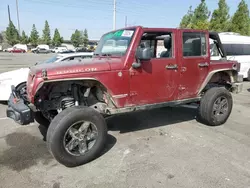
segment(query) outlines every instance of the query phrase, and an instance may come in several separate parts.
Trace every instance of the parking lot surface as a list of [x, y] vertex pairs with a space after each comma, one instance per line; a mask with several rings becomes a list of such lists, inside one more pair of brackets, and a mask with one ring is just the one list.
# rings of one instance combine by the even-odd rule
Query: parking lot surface
[[[36, 187], [57, 188], [111, 188], [115, 187], [158, 188], [164, 187], [207, 188], [221, 187], [226, 188], [236, 187], [241, 188], [250, 187], [250, 82], [245, 82], [242, 94], [233, 94], [234, 104], [232, 113], [226, 124], [216, 127], [211, 127], [198, 123], [195, 119], [197, 109], [179, 107], [175, 108], [165, 108], [122, 115], [106, 119], [110, 128], [108, 142], [104, 152], [99, 158], [85, 165], [74, 168], [67, 168], [57, 163], [48, 152], [46, 145], [46, 129], [40, 125], [34, 124], [26, 126], [20, 126], [5, 117], [6, 104], [0, 104], [0, 188], [32, 188]], [[53, 55], [21, 54], [4, 54], [0, 54], [1, 72], [31, 65], [37, 61], [45, 59]]]

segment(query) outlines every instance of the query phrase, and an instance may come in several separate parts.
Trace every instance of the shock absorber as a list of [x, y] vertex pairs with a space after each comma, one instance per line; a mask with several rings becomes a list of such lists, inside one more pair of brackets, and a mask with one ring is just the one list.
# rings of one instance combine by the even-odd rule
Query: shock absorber
[[75, 106], [78, 106], [79, 104], [79, 98], [78, 91], [78, 87], [75, 83], [72, 87], [73, 87], [73, 96], [75, 100]]

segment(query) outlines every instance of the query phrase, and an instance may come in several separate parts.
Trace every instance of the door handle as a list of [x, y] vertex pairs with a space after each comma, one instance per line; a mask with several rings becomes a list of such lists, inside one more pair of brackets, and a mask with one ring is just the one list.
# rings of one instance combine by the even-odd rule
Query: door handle
[[198, 66], [201, 67], [208, 67], [210, 65], [206, 62], [204, 63], [199, 63]]
[[176, 64], [170, 64], [166, 66], [166, 69], [171, 69], [169, 70], [178, 69], [178, 65]]

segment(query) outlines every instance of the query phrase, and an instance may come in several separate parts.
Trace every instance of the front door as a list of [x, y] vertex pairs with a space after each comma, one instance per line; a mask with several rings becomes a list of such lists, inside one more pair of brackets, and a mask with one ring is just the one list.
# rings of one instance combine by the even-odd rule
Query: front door
[[141, 41], [138, 47], [143, 47], [147, 46], [151, 48], [152, 58], [148, 61], [141, 61], [141, 67], [136, 69], [132, 67], [130, 69], [130, 97], [132, 104], [141, 104], [139, 105], [147, 104], [158, 103], [166, 101], [173, 100], [178, 87], [179, 76], [179, 72], [178, 65], [176, 57], [176, 49], [174, 44], [175, 36], [173, 31], [165, 30], [157, 32], [152, 32], [145, 30], [142, 36]]
[[182, 41], [180, 42], [182, 46], [180, 50], [183, 51], [180, 53], [181, 71], [180, 78], [179, 99], [183, 99], [196, 97], [200, 87], [207, 76], [210, 63], [210, 56], [209, 47], [209, 42], [208, 33], [204, 32], [194, 32], [182, 30], [180, 34]]

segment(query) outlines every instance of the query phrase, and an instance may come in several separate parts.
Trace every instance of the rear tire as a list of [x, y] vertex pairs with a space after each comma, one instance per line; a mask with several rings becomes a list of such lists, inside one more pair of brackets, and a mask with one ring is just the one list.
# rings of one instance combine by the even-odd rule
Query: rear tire
[[219, 88], [215, 87], [210, 89], [205, 93], [200, 102], [200, 104], [198, 112], [198, 119], [203, 123], [212, 126], [217, 126], [221, 125], [225, 123], [229, 117], [231, 113], [233, 105], [233, 101], [231, 93], [226, 89], [224, 88]]
[[[73, 167], [85, 164], [98, 157], [103, 149], [106, 142], [107, 136], [107, 126], [105, 120], [100, 113], [95, 110], [91, 108], [86, 107], [74, 106], [75, 107], [70, 107], [64, 110], [57, 115], [55, 117], [51, 122], [47, 134], [47, 145], [50, 152], [58, 162], [68, 167]], [[82, 131], [81, 128], [86, 122], [89, 123]]]

